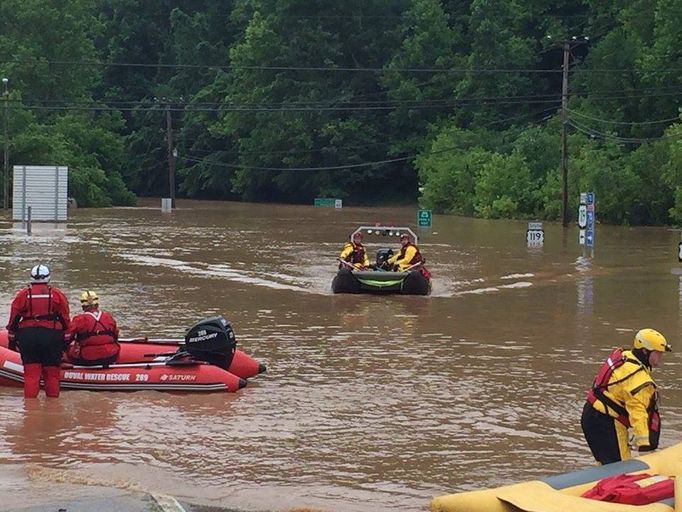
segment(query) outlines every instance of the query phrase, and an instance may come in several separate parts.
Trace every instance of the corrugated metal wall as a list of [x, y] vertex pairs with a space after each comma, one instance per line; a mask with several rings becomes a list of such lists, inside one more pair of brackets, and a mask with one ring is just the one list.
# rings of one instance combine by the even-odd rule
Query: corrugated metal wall
[[67, 220], [68, 167], [62, 166], [22, 166], [14, 165], [13, 170], [13, 221], [26, 221], [28, 216], [28, 208], [30, 205], [32, 221], [42, 221], [63, 222]]

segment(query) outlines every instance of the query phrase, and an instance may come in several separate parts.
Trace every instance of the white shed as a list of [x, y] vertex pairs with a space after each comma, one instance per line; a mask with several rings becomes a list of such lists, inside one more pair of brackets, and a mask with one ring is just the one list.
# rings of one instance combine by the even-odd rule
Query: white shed
[[13, 221], [28, 221], [28, 207], [31, 207], [31, 221], [65, 222], [67, 218], [68, 166], [24, 166], [14, 165], [13, 170]]

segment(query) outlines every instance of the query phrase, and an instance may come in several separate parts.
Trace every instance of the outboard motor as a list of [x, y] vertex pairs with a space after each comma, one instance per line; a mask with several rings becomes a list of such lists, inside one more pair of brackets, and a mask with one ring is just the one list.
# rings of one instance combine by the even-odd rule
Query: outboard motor
[[382, 248], [377, 251], [376, 256], [376, 268], [378, 269], [389, 270], [388, 260], [393, 254], [393, 250], [389, 248]]
[[190, 327], [185, 336], [185, 351], [196, 359], [201, 360], [220, 367], [227, 370], [231, 363], [236, 349], [236, 340], [235, 335], [228, 321], [222, 315], [205, 319]]

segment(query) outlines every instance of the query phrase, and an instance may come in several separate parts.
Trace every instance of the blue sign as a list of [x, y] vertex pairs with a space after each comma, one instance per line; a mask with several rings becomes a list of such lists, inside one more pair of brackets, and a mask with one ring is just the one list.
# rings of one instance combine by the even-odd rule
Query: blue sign
[[594, 245], [594, 232], [592, 229], [588, 229], [587, 231], [586, 229], [585, 241], [585, 245], [588, 247], [593, 247]]
[[590, 192], [589, 191], [586, 195], [586, 204], [594, 204], [594, 193]]

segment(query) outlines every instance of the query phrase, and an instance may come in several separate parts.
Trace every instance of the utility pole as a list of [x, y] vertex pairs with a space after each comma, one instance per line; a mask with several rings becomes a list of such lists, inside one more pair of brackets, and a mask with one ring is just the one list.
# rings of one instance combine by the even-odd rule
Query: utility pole
[[561, 214], [563, 227], [567, 227], [569, 222], [568, 209], [568, 159], [567, 136], [567, 127], [568, 115], [567, 111], [568, 89], [568, 82], [569, 60], [570, 46], [568, 41], [563, 42], [563, 61], [562, 84], [561, 109], [561, 166], [562, 193]]
[[8, 105], [9, 103], [8, 78], [3, 77], [2, 81], [4, 85], [4, 94], [3, 92], [5, 106], [4, 119], [4, 155], [3, 178], [3, 209], [7, 210], [9, 206], [9, 198], [8, 200], [9, 188], [8, 184], [9, 176], [9, 161], [8, 157], [9, 153], [8, 126], [9, 114]]
[[168, 174], [169, 190], [169, 196], [171, 200], [171, 208], [175, 208], [175, 157], [173, 149], [172, 126], [170, 103], [166, 103], [166, 108], [167, 141], [168, 163], [168, 168], [169, 176]]

